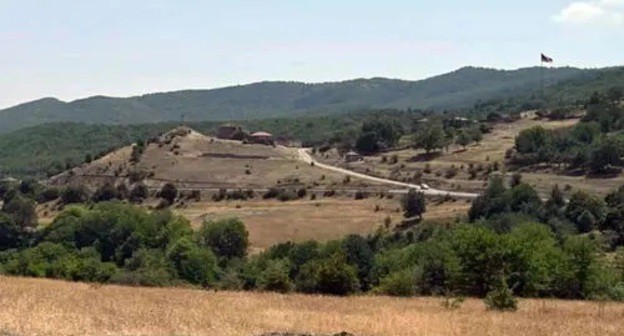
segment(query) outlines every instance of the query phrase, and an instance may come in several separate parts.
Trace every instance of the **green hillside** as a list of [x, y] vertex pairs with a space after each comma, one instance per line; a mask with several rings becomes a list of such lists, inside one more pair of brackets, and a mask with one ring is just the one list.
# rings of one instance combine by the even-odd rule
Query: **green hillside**
[[[407, 81], [381, 78], [361, 79], [332, 83], [308, 84], [293, 82], [266, 82], [209, 90], [193, 90], [153, 94], [127, 98], [113, 98], [98, 96], [66, 103], [52, 98], [48, 98], [27, 103], [0, 111], [0, 133], [51, 122], [74, 122], [94, 124], [136, 124], [173, 121], [179, 121], [182, 116], [189, 121], [244, 120], [311, 115], [326, 115], [364, 109], [392, 108], [401, 109], [453, 109], [471, 106], [476, 102], [533, 93], [540, 88], [541, 70], [535, 67], [510, 71], [468, 67], [446, 74], [419, 81]], [[545, 69], [545, 76], [549, 86], [576, 79], [594, 78], [605, 70], [584, 70], [572, 68]]]

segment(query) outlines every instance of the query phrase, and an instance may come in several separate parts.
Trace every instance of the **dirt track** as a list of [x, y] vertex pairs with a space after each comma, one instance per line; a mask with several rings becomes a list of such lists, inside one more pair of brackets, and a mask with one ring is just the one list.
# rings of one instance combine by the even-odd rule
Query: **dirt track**
[[313, 163], [315, 167], [333, 171], [371, 181], [388, 184], [410, 189], [415, 189], [420, 191], [427, 195], [434, 196], [442, 196], [447, 195], [458, 198], [471, 199], [475, 198], [479, 195], [475, 193], [448, 191], [429, 188], [424, 188], [420, 185], [407, 183], [376, 177], [356, 172], [346, 169], [321, 163], [313, 159], [308, 152], [309, 149], [301, 148], [298, 151], [299, 159], [309, 164]]

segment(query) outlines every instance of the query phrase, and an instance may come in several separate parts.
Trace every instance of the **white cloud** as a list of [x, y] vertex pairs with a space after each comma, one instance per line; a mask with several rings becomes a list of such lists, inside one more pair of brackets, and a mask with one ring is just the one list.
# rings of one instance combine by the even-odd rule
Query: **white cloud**
[[582, 25], [624, 26], [624, 0], [598, 0], [596, 1], [580, 1], [571, 3], [557, 14], [552, 17], [557, 22], [565, 24]]

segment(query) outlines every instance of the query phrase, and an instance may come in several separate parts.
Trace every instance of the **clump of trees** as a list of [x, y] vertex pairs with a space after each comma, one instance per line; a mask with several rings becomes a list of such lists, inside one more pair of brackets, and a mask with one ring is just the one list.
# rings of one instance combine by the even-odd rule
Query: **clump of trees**
[[360, 134], [356, 140], [354, 147], [360, 154], [369, 155], [377, 153], [381, 150], [393, 147], [397, 144], [399, 138], [403, 135], [404, 131], [400, 124], [395, 120], [378, 117], [366, 121], [362, 124]]
[[621, 158], [624, 154], [624, 139], [619, 131], [624, 129], [624, 108], [613, 100], [594, 94], [587, 103], [587, 113], [583, 120], [572, 128], [559, 130], [547, 130], [539, 126], [521, 131], [515, 141], [516, 152], [509, 160], [510, 164], [520, 167], [543, 163], [559, 166], [569, 170], [583, 170], [591, 174], [606, 175], [620, 172], [624, 164]]

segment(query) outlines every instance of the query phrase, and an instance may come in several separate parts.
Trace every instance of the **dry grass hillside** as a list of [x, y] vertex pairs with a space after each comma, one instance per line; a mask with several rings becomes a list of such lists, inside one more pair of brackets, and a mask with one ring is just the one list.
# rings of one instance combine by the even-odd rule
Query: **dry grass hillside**
[[105, 286], [36, 279], [0, 277], [0, 335], [22, 336], [65, 335], [180, 335], [255, 336], [270, 332], [288, 332], [330, 334], [345, 331], [357, 336], [484, 335], [517, 335], [604, 336], [624, 334], [624, 304], [608, 303], [603, 308], [594, 302], [543, 300], [522, 300], [516, 313], [502, 313], [487, 311], [481, 300], [469, 299], [460, 308], [452, 310], [443, 308], [439, 298], [420, 298], [404, 299], [369, 296], [356, 296], [347, 298], [266, 293], [216, 292], [186, 289], [137, 288], [113, 286]]
[[[223, 188], [265, 188], [274, 187], [277, 183], [322, 188], [345, 188], [342, 175], [313, 167], [298, 160], [296, 149], [279, 146], [269, 146], [258, 144], [245, 144], [238, 141], [222, 140], [206, 136], [188, 128], [180, 127], [169, 132], [145, 145], [144, 149], [137, 162], [132, 162], [133, 146], [128, 146], [112, 152], [99, 159], [61, 174], [50, 179], [50, 183], [57, 185], [77, 183], [93, 186], [112, 180], [118, 183], [122, 180], [132, 181], [144, 178], [148, 186], [157, 187], [168, 181], [176, 183], [179, 188], [214, 189]], [[353, 178], [348, 188], [363, 188], [370, 184]]]
[[[488, 170], [498, 166], [498, 172], [505, 171], [505, 152], [509, 149], [514, 147], [516, 137], [522, 130], [539, 125], [548, 129], [554, 129], [574, 126], [580, 119], [571, 119], [559, 121], [535, 120], [531, 114], [527, 114], [523, 119], [510, 123], [503, 123], [495, 124], [491, 133], [485, 134], [480, 144], [469, 145], [466, 149], [456, 145], [450, 146], [449, 151], [427, 156], [422, 150], [407, 149], [389, 152], [373, 156], [365, 157], [360, 161], [348, 163], [333, 150], [316, 157], [321, 161], [342, 166], [356, 171], [403, 181], [418, 182], [419, 179], [430, 186], [438, 189], [475, 192], [479, 192], [483, 190], [488, 179]], [[545, 171], [523, 173], [523, 180], [532, 185], [543, 195], [547, 195], [551, 188], [556, 184], [568, 191], [572, 189], [585, 189], [603, 195], [620, 185], [624, 183], [624, 177], [606, 179], [590, 178], [583, 176], [568, 176]], [[469, 172], [471, 166], [479, 172], [473, 178]], [[393, 156], [398, 160], [393, 162]]]

